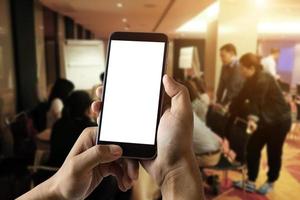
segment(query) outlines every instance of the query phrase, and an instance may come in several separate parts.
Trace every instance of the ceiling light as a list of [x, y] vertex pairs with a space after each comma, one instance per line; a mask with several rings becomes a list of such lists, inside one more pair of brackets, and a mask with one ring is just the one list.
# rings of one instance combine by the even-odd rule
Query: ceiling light
[[122, 18], [122, 22], [125, 23], [127, 22], [127, 18]]
[[300, 25], [299, 27], [300, 21], [287, 21], [285, 22], [262, 22], [258, 23], [257, 28], [257, 32], [260, 34], [300, 34]]
[[264, 7], [266, 5], [266, 1], [268, 0], [255, 0], [257, 6], [260, 7]]
[[206, 32], [207, 27], [207, 23], [217, 18], [219, 13], [219, 2], [215, 2], [208, 7], [195, 17], [189, 21], [184, 24], [175, 31], [177, 32]]
[[119, 2], [120, 3], [118, 3], [115, 5], [119, 8], [123, 7], [123, 4]]
[[202, 32], [200, 33], [206, 32], [207, 28], [207, 25], [205, 21], [200, 21], [201, 20], [197, 21], [190, 21], [186, 23], [177, 29], [176, 32]]

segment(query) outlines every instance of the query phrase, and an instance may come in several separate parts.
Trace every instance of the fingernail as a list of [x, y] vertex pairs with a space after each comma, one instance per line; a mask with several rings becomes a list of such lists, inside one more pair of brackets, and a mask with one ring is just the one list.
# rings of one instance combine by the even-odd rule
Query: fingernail
[[114, 145], [110, 145], [110, 152], [115, 156], [120, 156], [122, 154], [122, 150], [120, 146]]

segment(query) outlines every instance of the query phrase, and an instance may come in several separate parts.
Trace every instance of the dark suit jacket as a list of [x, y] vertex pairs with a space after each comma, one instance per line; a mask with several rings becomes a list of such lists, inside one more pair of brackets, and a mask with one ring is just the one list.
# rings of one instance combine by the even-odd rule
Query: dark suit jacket
[[222, 69], [218, 88], [217, 93], [217, 103], [221, 104], [222, 105], [226, 105], [231, 102], [233, 98], [237, 96], [243, 85], [244, 80], [240, 73], [238, 61], [234, 61], [229, 65], [222, 66]]

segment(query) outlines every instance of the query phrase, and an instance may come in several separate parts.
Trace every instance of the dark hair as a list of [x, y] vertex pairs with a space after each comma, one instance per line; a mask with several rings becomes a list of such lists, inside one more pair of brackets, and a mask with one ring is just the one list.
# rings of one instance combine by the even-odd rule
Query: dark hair
[[280, 49], [278, 48], [271, 48], [270, 52], [271, 54], [280, 53]]
[[195, 87], [192, 85], [191, 81], [185, 81], [181, 83], [187, 88], [189, 92], [190, 100], [192, 101], [198, 97], [197, 91]]
[[250, 68], [253, 66], [254, 66], [256, 72], [258, 72], [262, 70], [263, 68], [260, 61], [260, 57], [255, 54], [251, 53], [247, 53], [243, 55], [240, 59], [240, 63], [245, 67], [249, 69]]
[[100, 80], [103, 84], [105, 74], [103, 71], [100, 75]]
[[225, 51], [233, 53], [235, 55], [237, 55], [237, 51], [235, 46], [231, 43], [228, 43], [224, 45], [220, 48], [221, 51]]
[[50, 94], [48, 98], [48, 108], [50, 108], [52, 101], [56, 98], [58, 98], [64, 102], [65, 102], [66, 99], [73, 90], [74, 88], [74, 84], [70, 81], [66, 79], [57, 79], [51, 90]]
[[90, 106], [92, 102], [92, 100], [88, 93], [84, 91], [73, 91], [68, 97], [65, 103], [64, 108], [63, 117], [76, 118], [85, 116], [85, 113], [87, 109], [89, 109]]
[[193, 81], [198, 91], [199, 93], [200, 91], [200, 94], [206, 93], [207, 87], [206, 88], [206, 83], [203, 77], [197, 78], [199, 77], [195, 77], [191, 79], [192, 83]]

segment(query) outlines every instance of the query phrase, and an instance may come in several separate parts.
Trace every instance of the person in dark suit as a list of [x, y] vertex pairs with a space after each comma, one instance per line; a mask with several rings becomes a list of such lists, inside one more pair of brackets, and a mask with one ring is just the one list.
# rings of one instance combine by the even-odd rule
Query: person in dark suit
[[216, 103], [221, 105], [223, 106], [227, 106], [231, 101], [234, 97], [236, 97], [240, 90], [243, 84], [243, 78], [240, 73], [239, 68], [239, 63], [237, 57], [237, 52], [235, 47], [233, 44], [229, 43], [230, 44], [226, 44], [220, 48], [220, 55], [222, 63], [222, 68], [217, 91], [217, 96]]
[[267, 174], [268, 178], [264, 184], [257, 190], [258, 193], [265, 194], [271, 191], [275, 182], [279, 177], [281, 166], [281, 159], [283, 146], [285, 138], [291, 127], [291, 115], [290, 108], [283, 95], [278, 83], [273, 76], [268, 73], [264, 72], [258, 56], [251, 53], [247, 53], [240, 58], [241, 74], [247, 79], [242, 89], [236, 98], [232, 102], [229, 109], [232, 117], [237, 117], [245, 119], [248, 123], [248, 128], [252, 134], [250, 137], [247, 147], [247, 154], [248, 180], [244, 183], [240, 181], [235, 182], [235, 186], [242, 189], [245, 185], [245, 189], [250, 192], [256, 192], [255, 181], [258, 175], [261, 152], [265, 145], [267, 148], [268, 163], [269, 169]]

